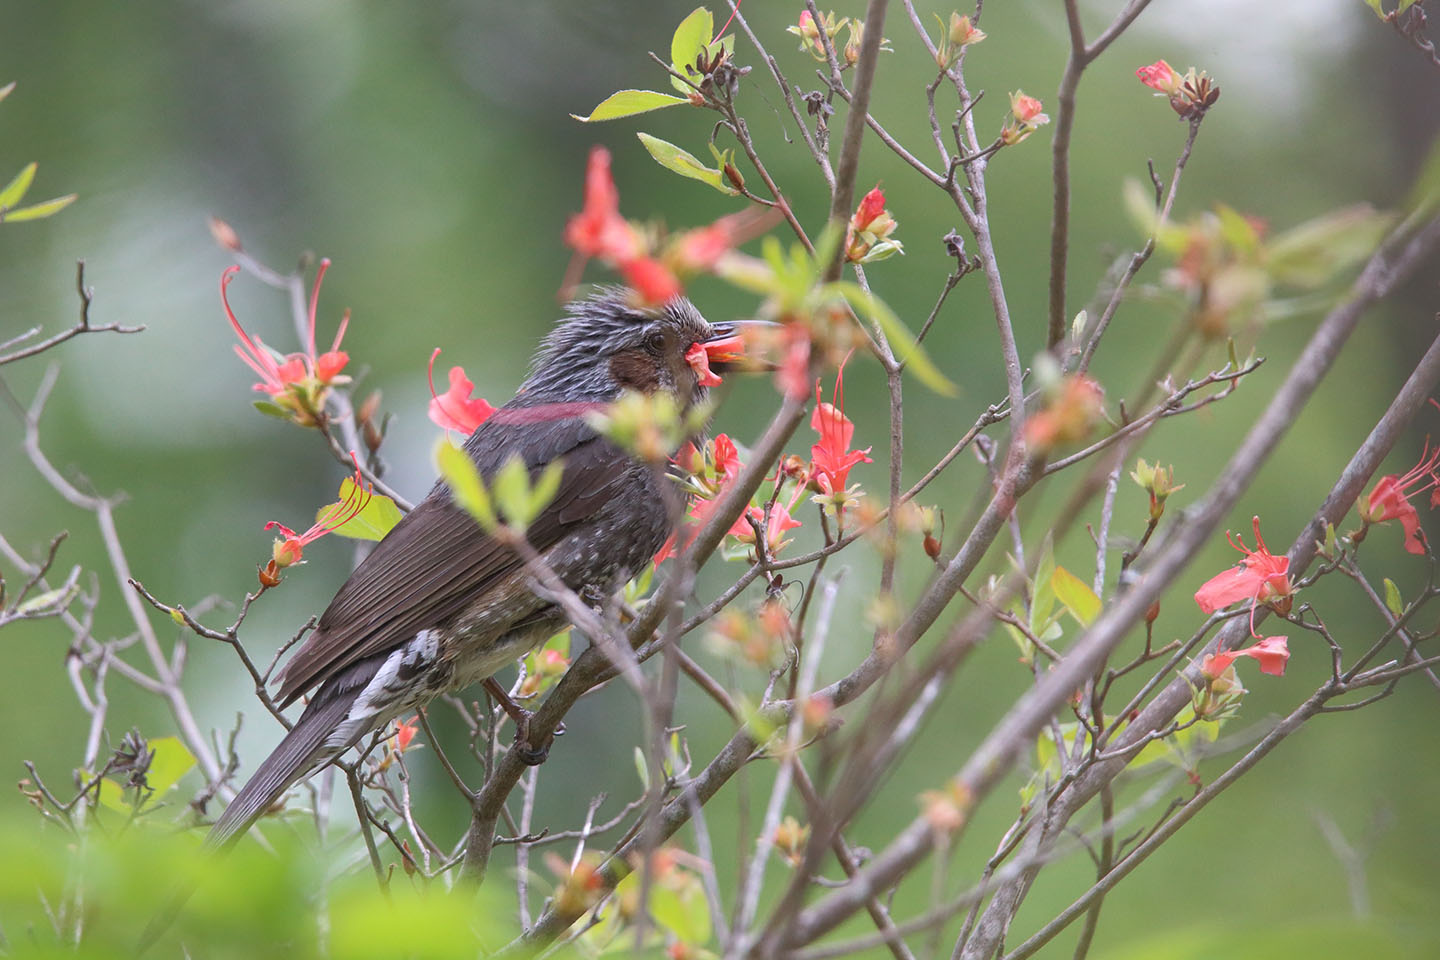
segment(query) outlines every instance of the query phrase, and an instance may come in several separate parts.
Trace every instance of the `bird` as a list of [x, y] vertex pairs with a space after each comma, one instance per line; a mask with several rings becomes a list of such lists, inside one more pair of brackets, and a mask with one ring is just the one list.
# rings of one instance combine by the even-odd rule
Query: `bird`
[[[487, 534], [455, 501], [443, 478], [363, 559], [331, 600], [314, 629], [276, 677], [281, 708], [311, 694], [295, 724], [232, 799], [209, 833], [204, 847], [216, 852], [232, 845], [293, 786], [396, 718], [420, 708], [439, 694], [483, 681], [517, 721], [517, 738], [526, 762], [542, 761], [545, 747], [527, 743], [526, 712], [512, 703], [492, 676], [563, 628], [568, 619], [558, 605], [535, 591], [525, 565], [515, 550]], [[712, 324], [682, 295], [658, 306], [638, 306], [630, 290], [610, 286], [566, 305], [565, 315], [544, 339], [517, 394], [479, 426], [463, 446], [486, 481], [512, 458], [519, 456], [534, 476], [557, 460], [563, 467], [554, 498], [525, 530], [530, 545], [566, 586], [587, 598], [611, 596], [655, 555], [672, 530], [672, 517], [657, 472], [605, 438], [587, 416], [630, 392], [669, 392], [683, 412], [702, 402], [722, 371], [736, 368], [744, 346], [739, 333], [748, 320]]]

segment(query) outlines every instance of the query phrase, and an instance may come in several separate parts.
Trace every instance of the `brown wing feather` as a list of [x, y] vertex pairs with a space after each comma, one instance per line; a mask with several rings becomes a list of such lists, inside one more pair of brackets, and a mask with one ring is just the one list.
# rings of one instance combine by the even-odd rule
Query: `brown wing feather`
[[[280, 676], [279, 698], [284, 705], [361, 659], [399, 647], [419, 631], [443, 625], [520, 563], [514, 552], [491, 539], [450, 499], [448, 488], [438, 486], [385, 537], [342, 586], [322, 616], [315, 631], [289, 661]], [[614, 494], [630, 463], [627, 456], [599, 437], [579, 419], [547, 423], [542, 431], [501, 424], [482, 427], [466, 446], [487, 478], [514, 454], [520, 454], [533, 471], [562, 456], [565, 468], [555, 498], [526, 532], [531, 545], [541, 553], [596, 513]]]

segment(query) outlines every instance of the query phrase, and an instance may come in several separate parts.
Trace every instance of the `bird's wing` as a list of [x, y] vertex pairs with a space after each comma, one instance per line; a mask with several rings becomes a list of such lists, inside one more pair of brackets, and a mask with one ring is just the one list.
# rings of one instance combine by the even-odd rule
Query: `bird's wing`
[[[284, 705], [358, 661], [400, 646], [421, 630], [441, 626], [492, 585], [516, 569], [522, 562], [514, 551], [490, 538], [451, 498], [447, 488], [440, 485], [393, 528], [344, 583], [320, 619], [316, 630], [287, 663], [280, 677], [279, 698]], [[563, 459], [563, 474], [555, 497], [526, 531], [529, 544], [542, 553], [574, 527], [593, 517], [618, 491], [631, 462], [626, 455], [599, 436], [577, 416], [537, 423], [487, 421], [466, 445], [482, 475], [488, 478], [512, 457], [519, 454], [534, 473], [556, 459]]]

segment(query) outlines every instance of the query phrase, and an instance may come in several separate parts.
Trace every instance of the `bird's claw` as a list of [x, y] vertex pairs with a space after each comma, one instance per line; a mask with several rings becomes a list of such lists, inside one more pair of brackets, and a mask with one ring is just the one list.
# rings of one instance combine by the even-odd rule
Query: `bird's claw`
[[516, 725], [516, 737], [514, 743], [517, 757], [525, 766], [538, 766], [547, 759], [550, 746], [554, 736], [563, 734], [564, 730], [563, 724], [558, 725], [554, 733], [547, 737], [543, 744], [537, 745], [531, 739], [531, 722], [534, 712], [521, 708], [520, 715], [513, 718]]

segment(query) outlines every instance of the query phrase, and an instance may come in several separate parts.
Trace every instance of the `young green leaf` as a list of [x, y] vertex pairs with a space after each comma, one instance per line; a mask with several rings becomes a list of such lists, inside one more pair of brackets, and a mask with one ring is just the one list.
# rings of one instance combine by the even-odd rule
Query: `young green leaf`
[[688, 102], [687, 98], [651, 91], [630, 89], [619, 91], [604, 100], [594, 108], [588, 116], [571, 114], [572, 118], [582, 122], [600, 122], [648, 112]]
[[47, 218], [67, 207], [77, 199], [78, 194], [71, 194], [17, 209], [0, 212], [0, 221], [9, 222], [19, 222]]
[[1072, 616], [1084, 626], [1088, 627], [1100, 613], [1102, 604], [1100, 599], [1089, 586], [1062, 566], [1057, 565], [1051, 576], [1051, 585], [1058, 600]]
[[648, 792], [650, 784], [650, 780], [647, 760], [644, 753], [640, 747], [636, 746], [633, 751], [633, 759], [636, 771], [642, 786], [642, 791]]
[[169, 736], [148, 740], [148, 745], [153, 754], [146, 776], [147, 785], [157, 794], [163, 793], [171, 788], [196, 764], [196, 760], [184, 743], [174, 736]]
[[[695, 64], [700, 55], [707, 51], [713, 32], [713, 17], [709, 10], [703, 7], [698, 7], [682, 21], [673, 34], [671, 46], [671, 69], [698, 85], [700, 77], [695, 70]], [[671, 85], [683, 94], [689, 94], [693, 88], [679, 79], [671, 76]]]
[[100, 781], [95, 790], [95, 795], [102, 806], [128, 816], [133, 811], [133, 807], [127, 798], [125, 788], [113, 779], [105, 778]]
[[278, 405], [268, 401], [257, 400], [252, 402], [252, 405], [260, 412], [265, 415], [279, 419], [287, 420], [291, 419], [290, 414]]
[[[347, 538], [377, 541], [383, 539], [404, 516], [391, 498], [378, 494], [370, 494], [364, 506], [347, 521], [334, 529], [333, 533]], [[317, 513], [317, 522], [328, 516], [336, 516], [335, 512], [360, 494], [355, 490], [353, 478], [346, 477], [342, 482], [339, 492], [339, 502], [321, 508]]]
[[1396, 617], [1402, 616], [1404, 611], [1404, 605], [1401, 593], [1394, 581], [1387, 577], [1383, 580], [1384, 586], [1385, 604], [1388, 610]]
[[0, 208], [10, 209], [17, 205], [28, 190], [33, 180], [38, 166], [37, 162], [31, 162], [23, 168], [0, 192]]
[[708, 168], [694, 156], [676, 145], [642, 132], [638, 132], [637, 136], [650, 154], [660, 165], [687, 178], [702, 182], [727, 195], [733, 196], [739, 193], [727, 183], [721, 170]]
[[437, 445], [436, 462], [442, 477], [451, 491], [454, 501], [471, 515], [485, 530], [492, 530], [499, 525], [494, 510], [476, 466], [465, 451], [443, 438]]
[[60, 610], [64, 608], [79, 591], [79, 586], [73, 583], [41, 593], [26, 600], [17, 607], [15, 612], [22, 615], [48, 609]]
[[918, 379], [936, 393], [946, 396], [956, 396], [956, 388], [938, 369], [899, 318], [885, 303], [855, 283], [844, 281], [831, 284], [851, 305], [860, 314], [876, 323], [885, 334], [897, 359], [916, 375]]
[[493, 476], [490, 485], [490, 492], [494, 505], [507, 523], [523, 531], [530, 520], [529, 499], [529, 473], [524, 461], [518, 454], [509, 458]]

